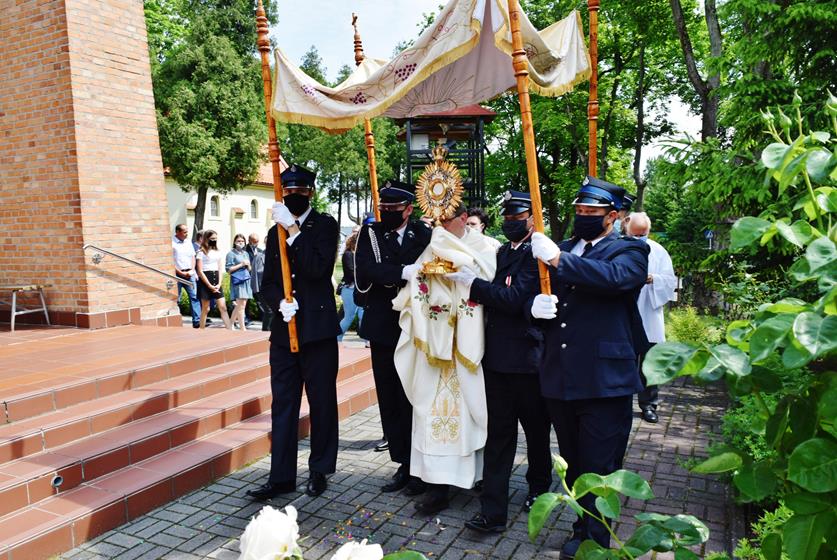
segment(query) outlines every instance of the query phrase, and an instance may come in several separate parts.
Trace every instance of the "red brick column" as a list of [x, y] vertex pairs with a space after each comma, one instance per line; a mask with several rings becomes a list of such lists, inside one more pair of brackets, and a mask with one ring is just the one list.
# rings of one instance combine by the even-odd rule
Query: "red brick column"
[[142, 3], [138, 0], [0, 0], [0, 225], [0, 284], [48, 283], [47, 304], [56, 322], [94, 328], [141, 321], [164, 322], [175, 310], [175, 289], [167, 289], [165, 278], [108, 257], [97, 266], [81, 248], [90, 242], [170, 273], [171, 251], [166, 199], [154, 109]]

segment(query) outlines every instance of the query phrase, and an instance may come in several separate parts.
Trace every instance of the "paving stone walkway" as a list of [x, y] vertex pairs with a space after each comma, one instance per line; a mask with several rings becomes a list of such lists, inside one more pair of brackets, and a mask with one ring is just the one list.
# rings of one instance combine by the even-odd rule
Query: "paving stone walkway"
[[[378, 489], [395, 471], [386, 453], [377, 453], [372, 449], [382, 433], [376, 406], [341, 422], [337, 473], [329, 478], [329, 487], [323, 496], [313, 499], [301, 493], [275, 500], [275, 506], [293, 505], [299, 512], [300, 533], [306, 560], [328, 559], [346, 539], [363, 539], [382, 544], [386, 553], [406, 548], [423, 552], [430, 559], [452, 560], [556, 558], [575, 515], [567, 510], [553, 517], [534, 544], [527, 539], [526, 516], [521, 507], [526, 495], [523, 435], [511, 484], [512, 493], [508, 531], [501, 535], [482, 536], [465, 529], [462, 524], [479, 509], [478, 495], [472, 491], [457, 491], [452, 500], [452, 508], [432, 518], [415, 516], [412, 500], [400, 494], [381, 494]], [[732, 500], [725, 485], [706, 477], [690, 474], [682, 463], [701, 455], [718, 430], [726, 399], [716, 388], [700, 387], [680, 381], [661, 389], [660, 423], [654, 425], [635, 420], [625, 465], [650, 481], [656, 498], [647, 502], [627, 500], [617, 532], [622, 538], [633, 531], [633, 515], [646, 510], [665, 514], [690, 513], [704, 521], [711, 530], [710, 540], [698, 553], [729, 551]], [[74, 560], [95, 558], [142, 559], [170, 558], [187, 560], [203, 558], [234, 560], [238, 558], [238, 538], [249, 520], [263, 505], [250, 502], [243, 493], [247, 488], [266, 479], [269, 468], [269, 457], [99, 537], [62, 556]], [[307, 472], [308, 440], [300, 442], [300, 490], [304, 489]]]

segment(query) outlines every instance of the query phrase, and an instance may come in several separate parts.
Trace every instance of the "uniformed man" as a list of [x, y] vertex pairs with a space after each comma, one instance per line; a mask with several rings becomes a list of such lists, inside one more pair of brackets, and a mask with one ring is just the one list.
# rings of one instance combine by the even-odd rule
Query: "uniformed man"
[[484, 371], [488, 417], [488, 436], [484, 454], [483, 485], [481, 496], [481, 512], [464, 525], [481, 532], [499, 532], [505, 529], [508, 513], [509, 481], [516, 454], [519, 421], [526, 435], [528, 463], [527, 478], [529, 489], [524, 508], [528, 511], [538, 495], [548, 491], [551, 484], [550, 421], [540, 389], [535, 354], [538, 342], [528, 321], [520, 309], [539, 289], [537, 262], [532, 257], [529, 239], [533, 230], [531, 199], [528, 193], [509, 191], [505, 196], [502, 211], [503, 219], [502, 230], [509, 241], [500, 247], [497, 256], [497, 270], [493, 281], [482, 280], [466, 269], [446, 276], [457, 282], [470, 285], [470, 300], [486, 306], [485, 351], [482, 362]]
[[[262, 293], [269, 306], [283, 317], [273, 319], [270, 340], [272, 411], [271, 469], [267, 482], [258, 488], [247, 492], [253, 498], [263, 500], [296, 490], [298, 423], [303, 387], [310, 407], [311, 433], [311, 451], [309, 459], [309, 476], [306, 493], [311, 496], [319, 496], [327, 488], [326, 475], [335, 472], [338, 442], [338, 423], [336, 385], [338, 366], [337, 336], [340, 332], [331, 277], [335, 264], [339, 233], [336, 220], [311, 208], [310, 201], [314, 193], [315, 173], [294, 164], [281, 174], [284, 202], [273, 205], [273, 218], [276, 223], [267, 233]], [[293, 286], [293, 303], [284, 299], [282, 271], [278, 245], [277, 226], [287, 230], [287, 254]], [[299, 353], [290, 352], [288, 324], [292, 317], [296, 317]]]
[[[636, 303], [638, 293], [646, 281], [649, 249], [643, 241], [616, 235], [611, 229], [622, 204], [624, 189], [605, 181], [588, 177], [576, 195], [573, 237], [557, 245], [543, 234], [535, 233], [532, 239], [532, 255], [549, 265], [553, 295], [536, 295], [531, 308], [532, 317], [544, 320], [545, 349], [540, 371], [541, 386], [557, 435], [560, 452], [568, 464], [567, 481], [571, 487], [580, 474], [591, 472], [606, 475], [621, 468], [632, 423], [632, 396], [642, 389], [636, 358], [639, 349], [647, 345]], [[563, 544], [562, 557], [573, 558], [582, 541], [592, 539], [607, 549], [611, 537], [602, 523], [583, 516], [574, 523], [572, 536]], [[588, 494], [579, 501], [588, 510], [595, 511], [594, 495]]]
[[636, 200], [636, 196], [630, 193], [625, 192], [623, 197], [622, 206], [617, 213], [617, 218], [614, 222], [613, 227], [613, 231], [617, 234], [621, 235], [627, 233], [627, 227], [628, 217], [633, 204]]
[[369, 341], [378, 402], [385, 439], [388, 443], [390, 458], [399, 466], [391, 481], [382, 487], [382, 492], [395, 492], [402, 489], [409, 495], [420, 495], [425, 489], [425, 484], [419, 479], [410, 475], [412, 408], [406, 396], [394, 364], [394, 352], [400, 336], [399, 313], [393, 310], [392, 301], [406, 282], [403, 278], [405, 266], [413, 265], [430, 242], [431, 230], [424, 222], [411, 220], [415, 190], [413, 185], [390, 179], [380, 191], [380, 207], [381, 221], [365, 225], [360, 232], [355, 255], [356, 296], [360, 291], [365, 308], [364, 317], [358, 335]]

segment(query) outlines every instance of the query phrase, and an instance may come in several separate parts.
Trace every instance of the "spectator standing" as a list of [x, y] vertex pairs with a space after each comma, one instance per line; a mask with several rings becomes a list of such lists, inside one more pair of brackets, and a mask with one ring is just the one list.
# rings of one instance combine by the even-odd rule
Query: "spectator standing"
[[272, 310], [262, 296], [262, 282], [265, 264], [265, 251], [258, 247], [259, 237], [255, 234], [251, 234], [249, 238], [249, 243], [247, 247], [248, 254], [251, 254], [251, 289], [255, 300], [261, 312], [262, 331], [270, 331], [273, 314]]
[[172, 239], [173, 257], [176, 276], [189, 281], [190, 285], [178, 282], [178, 300], [180, 299], [182, 291], [186, 291], [190, 305], [193, 328], [200, 328], [200, 303], [198, 299], [196, 281], [197, 277], [195, 269], [196, 263], [196, 252], [192, 243], [188, 241], [188, 227], [184, 224], [178, 224], [175, 229], [174, 235]]
[[467, 210], [468, 217], [466, 222], [466, 226], [484, 235], [495, 250], [498, 250], [502, 244], [497, 240], [489, 236], [485, 233], [490, 224], [490, 219], [487, 213], [482, 208], [472, 207]]
[[226, 303], [222, 289], [222, 274], [220, 267], [222, 256], [217, 247], [218, 236], [214, 230], [206, 230], [203, 235], [201, 247], [197, 255], [196, 268], [199, 281], [198, 286], [198, 296], [201, 302], [201, 313], [199, 326], [202, 330], [205, 327], [211, 301], [215, 301], [217, 305], [226, 328], [231, 329], [232, 327], [227, 311]]
[[344, 316], [340, 323], [341, 333], [337, 340], [342, 340], [343, 336], [347, 331], [357, 315], [359, 323], [362, 321], [364, 311], [362, 307], [356, 305], [354, 300], [355, 284], [355, 274], [354, 270], [355, 262], [355, 251], [357, 243], [358, 232], [353, 232], [346, 240], [342, 259], [343, 277], [341, 281], [340, 295], [343, 303]]
[[242, 234], [238, 234], [234, 237], [232, 250], [226, 256], [225, 268], [230, 276], [230, 297], [234, 304], [231, 320], [233, 329], [237, 320], [242, 331], [246, 331], [245, 314], [248, 300], [253, 297], [251, 285], [251, 262], [248, 253], [245, 249], [245, 239]]
[[[649, 349], [657, 343], [665, 341], [664, 306], [670, 301], [676, 301], [677, 278], [674, 273], [671, 257], [659, 243], [648, 238], [651, 227], [650, 219], [645, 212], [631, 213], [626, 227], [628, 235], [646, 242], [650, 249], [647, 280], [639, 294], [637, 304], [645, 332], [649, 342]], [[640, 374], [644, 389], [638, 395], [638, 403], [642, 417], [646, 422], [658, 423], [657, 407], [659, 403], [658, 386], [648, 384], [640, 369], [646, 353], [639, 356]]]

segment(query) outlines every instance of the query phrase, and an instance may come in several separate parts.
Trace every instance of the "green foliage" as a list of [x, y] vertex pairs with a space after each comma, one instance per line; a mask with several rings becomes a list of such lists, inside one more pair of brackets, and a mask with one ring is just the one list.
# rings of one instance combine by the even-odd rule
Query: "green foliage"
[[695, 344], [707, 343], [714, 344], [721, 341], [723, 334], [723, 329], [719, 328], [716, 321], [704, 315], [699, 315], [696, 309], [690, 306], [672, 308], [669, 312], [665, 322], [667, 340]]
[[[764, 441], [767, 449], [743, 449], [730, 446], [714, 449], [711, 457], [693, 469], [699, 472], [733, 472], [733, 482], [741, 501], [752, 502], [779, 495], [793, 513], [784, 520], [760, 543], [766, 558], [778, 558], [783, 550], [791, 560], [833, 557], [837, 549], [837, 536], [834, 532], [837, 519], [837, 374], [834, 370], [834, 359], [837, 354], [837, 222], [837, 205], [832, 204], [832, 197], [837, 197], [837, 149], [831, 135], [837, 134], [837, 100], [829, 94], [824, 113], [830, 117], [832, 132], [806, 132], [799, 99], [794, 119], [765, 113], [765, 125], [776, 146], [766, 151], [762, 161], [766, 169], [765, 188], [774, 186], [793, 203], [785, 206], [784, 215], [764, 211], [760, 216], [738, 219], [732, 229], [732, 246], [739, 251], [788, 251], [794, 261], [787, 271], [787, 283], [806, 287], [811, 296], [763, 303], [748, 317], [728, 324], [725, 345], [669, 343], [658, 344], [649, 352], [642, 369], [650, 384], [685, 375], [705, 380], [723, 379], [734, 399], [748, 395], [761, 411], [752, 428]], [[813, 373], [794, 391], [786, 390], [796, 371], [807, 366]], [[830, 152], [827, 159], [815, 155], [823, 150]], [[783, 226], [805, 222], [792, 229]]]
[[774, 510], [765, 512], [756, 522], [751, 525], [752, 537], [740, 539], [733, 553], [735, 558], [742, 560], [766, 560], [774, 558], [789, 559], [788, 555], [782, 552], [780, 556], [773, 554], [766, 554], [762, 551], [763, 543], [767, 542], [769, 548], [776, 535], [780, 533], [783, 525], [788, 521], [794, 512], [783, 504], [779, 504]]
[[[563, 486], [563, 493], [546, 493], [539, 496], [533, 505], [528, 517], [528, 529], [530, 540], [534, 542], [553, 510], [560, 505], [567, 506], [580, 516], [589, 516], [606, 527], [617, 548], [607, 551], [592, 540], [584, 541], [577, 554], [577, 558], [604, 559], [634, 559], [650, 552], [674, 552], [676, 558], [698, 558], [689, 548], [707, 541], [709, 537], [709, 529], [694, 516], [681, 514], [672, 516], [653, 513], [641, 513], [634, 516], [640, 523], [632, 535], [623, 541], [612, 530], [613, 523], [619, 519], [621, 512], [621, 503], [625, 497], [645, 501], [654, 498], [650, 485], [638, 474], [625, 470], [619, 470], [605, 476], [591, 473], [583, 474], [576, 479], [571, 488], [567, 485], [566, 476], [568, 465], [562, 457], [554, 456], [554, 469]], [[581, 506], [578, 500], [589, 494], [595, 495], [595, 512]]]

